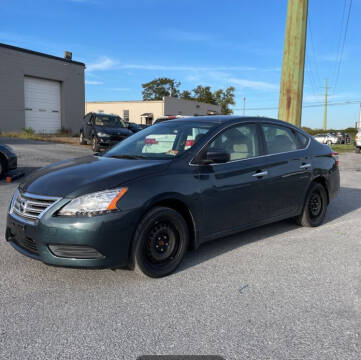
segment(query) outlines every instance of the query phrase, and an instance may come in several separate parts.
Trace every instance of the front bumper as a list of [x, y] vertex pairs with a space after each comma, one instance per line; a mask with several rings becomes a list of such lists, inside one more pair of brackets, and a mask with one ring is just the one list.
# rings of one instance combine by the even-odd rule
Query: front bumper
[[124, 138], [98, 138], [99, 144], [100, 146], [105, 147], [111, 147], [115, 145], [124, 140]]
[[[110, 267], [121, 267], [130, 265], [129, 259], [131, 242], [136, 225], [136, 218], [134, 212], [130, 211], [120, 211], [112, 214], [90, 217], [57, 217], [52, 215], [62, 206], [60, 201], [56, 207], [42, 216], [35, 224], [30, 224], [20, 220], [22, 219], [14, 214], [8, 213], [6, 231], [6, 240], [17, 250], [23, 254], [34, 259], [40, 260], [47, 264], [52, 265], [70, 267], [103, 268]], [[82, 246], [94, 249], [103, 256], [96, 258], [87, 258], [65, 257], [56, 256], [49, 247], [49, 245], [60, 245], [65, 246], [72, 245], [77, 247]]]

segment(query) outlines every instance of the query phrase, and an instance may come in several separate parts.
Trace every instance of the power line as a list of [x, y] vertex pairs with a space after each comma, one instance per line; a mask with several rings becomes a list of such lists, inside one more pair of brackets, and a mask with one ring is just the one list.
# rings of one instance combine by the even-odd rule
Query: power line
[[340, 30], [338, 34], [338, 37], [336, 51], [336, 61], [335, 66], [332, 76], [333, 85], [334, 83], [335, 85], [334, 81], [336, 78], [336, 74], [339, 61], [340, 57], [342, 40], [342, 35], [344, 31], [344, 23], [346, 10], [347, 0], [344, 0], [343, 6], [342, 17], [341, 16]]
[[[361, 100], [350, 100], [352, 101], [336, 102], [328, 102], [328, 106], [342, 106], [347, 105], [360, 104], [361, 102]], [[279, 108], [275, 106], [271, 106], [269, 107], [261, 107], [247, 108], [247, 111], [266, 110], [276, 110]], [[318, 103], [306, 104], [301, 107], [305, 108], [322, 107], [326, 106], [325, 105], [324, 102], [322, 102]], [[234, 108], [234, 110], [243, 110], [240, 108]]]
[[352, 0], [350, 0], [348, 11], [347, 19], [346, 22], [344, 35], [342, 44], [341, 49], [340, 57], [337, 69], [334, 88], [334, 93], [336, 90], [336, 86], [337, 88], [340, 72], [340, 71], [343, 59], [344, 49], [346, 41], [348, 28], [349, 24], [350, 17], [352, 6]]
[[317, 93], [316, 88], [317, 90], [317, 85], [315, 85], [315, 81], [313, 77], [313, 75], [311, 71], [311, 64], [309, 56], [307, 53], [307, 49], [306, 51], [306, 58], [308, 66], [306, 66], [306, 73], [309, 79], [313, 95], [316, 96], [317, 96]]
[[311, 19], [308, 20], [309, 26], [309, 30], [311, 46], [311, 50], [313, 55], [313, 58], [315, 70], [316, 86], [317, 84], [319, 88], [321, 84], [321, 81], [318, 64], [318, 58], [314, 43], [312, 29]]

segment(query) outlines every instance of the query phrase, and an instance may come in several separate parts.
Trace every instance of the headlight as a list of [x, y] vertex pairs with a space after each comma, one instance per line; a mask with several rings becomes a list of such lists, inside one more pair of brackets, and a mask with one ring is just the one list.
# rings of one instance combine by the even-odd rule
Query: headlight
[[93, 216], [100, 215], [116, 211], [118, 210], [116, 206], [118, 200], [124, 196], [128, 189], [124, 187], [115, 189], [92, 193], [76, 198], [71, 201], [61, 209], [58, 213], [58, 215], [63, 216]]
[[106, 133], [102, 132], [98, 132], [97, 135], [100, 137], [110, 137], [110, 135]]

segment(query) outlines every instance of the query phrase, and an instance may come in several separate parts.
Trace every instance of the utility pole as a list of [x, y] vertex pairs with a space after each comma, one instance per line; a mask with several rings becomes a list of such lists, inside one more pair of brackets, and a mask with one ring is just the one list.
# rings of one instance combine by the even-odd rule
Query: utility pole
[[291, 123], [297, 126], [301, 126], [302, 102], [303, 94], [304, 72], [307, 24], [308, 6], [308, 0], [288, 0], [287, 11], [286, 30], [285, 34], [284, 47], [280, 92], [278, 118]]
[[324, 113], [323, 126], [323, 130], [327, 130], [327, 113], [328, 97], [328, 88], [329, 90], [328, 84], [328, 80], [326, 77], [325, 90], [325, 102]]
[[243, 116], [245, 116], [245, 111], [246, 97], [243, 97]]

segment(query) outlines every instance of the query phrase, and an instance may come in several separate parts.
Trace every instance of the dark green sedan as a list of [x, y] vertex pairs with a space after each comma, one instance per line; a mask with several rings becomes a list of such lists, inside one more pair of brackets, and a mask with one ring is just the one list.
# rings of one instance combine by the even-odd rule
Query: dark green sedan
[[133, 135], [103, 154], [67, 160], [43, 168], [30, 174], [15, 192], [11, 201], [7, 220], [6, 239], [16, 249], [25, 255], [52, 265], [76, 267], [132, 267], [151, 277], [161, 277], [172, 273], [181, 262], [188, 248], [194, 249], [204, 242], [239, 232], [243, 230], [292, 217], [302, 226], [318, 226], [323, 222], [328, 204], [338, 194], [340, 183], [338, 156], [326, 145], [320, 144], [302, 130], [282, 121], [263, 118], [228, 116], [211, 116], [179, 119], [156, 124]]

